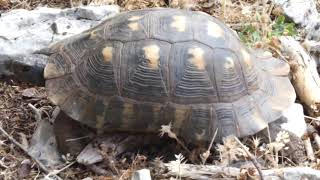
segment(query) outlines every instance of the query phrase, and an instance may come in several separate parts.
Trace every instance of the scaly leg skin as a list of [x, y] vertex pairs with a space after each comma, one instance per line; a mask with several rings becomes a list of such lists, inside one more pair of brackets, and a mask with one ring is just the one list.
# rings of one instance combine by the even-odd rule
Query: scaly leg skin
[[69, 117], [64, 113], [63, 114], [62, 110], [56, 118], [53, 125], [54, 130], [54, 134], [55, 134], [59, 152], [63, 154], [67, 154], [69, 153], [72, 155], [78, 155], [86, 145], [90, 142], [93, 137], [93, 133], [87, 128], [82, 125], [78, 122], [74, 120]]
[[13, 72], [11, 70], [12, 59], [8, 56], [2, 55], [0, 55], [0, 79], [2, 79], [13, 75]]
[[[271, 141], [274, 142], [277, 136], [277, 135], [280, 131], [284, 131], [288, 133], [289, 134], [290, 142], [286, 145], [289, 149], [284, 151], [284, 154], [282, 154], [286, 157], [289, 157], [294, 163], [299, 164], [303, 162], [307, 159], [303, 141], [302, 139], [293, 133], [288, 131], [281, 128], [281, 123], [283, 123], [283, 121], [284, 120], [280, 119], [274, 122], [270, 123], [269, 124], [269, 129], [270, 133]], [[264, 138], [268, 140], [269, 138], [269, 134], [267, 129], [263, 129], [259, 134], [261, 134]]]

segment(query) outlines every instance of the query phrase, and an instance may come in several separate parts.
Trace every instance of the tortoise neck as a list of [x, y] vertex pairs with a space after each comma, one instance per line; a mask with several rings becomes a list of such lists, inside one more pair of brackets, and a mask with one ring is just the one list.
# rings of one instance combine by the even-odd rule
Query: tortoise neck
[[4, 79], [5, 78], [9, 78], [14, 79], [21, 82], [31, 83], [35, 85], [42, 86], [44, 86], [45, 82], [43, 75], [43, 71], [48, 58], [48, 56], [47, 55], [39, 54], [31, 54], [27, 55], [4, 56], [0, 56], [0, 78]]

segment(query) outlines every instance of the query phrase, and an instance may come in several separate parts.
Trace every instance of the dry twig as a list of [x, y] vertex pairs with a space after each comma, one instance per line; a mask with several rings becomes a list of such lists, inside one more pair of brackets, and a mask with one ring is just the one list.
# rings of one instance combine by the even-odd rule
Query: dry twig
[[312, 147], [311, 142], [309, 137], [305, 137], [303, 140], [305, 147], [308, 159], [312, 161], [315, 161], [315, 157], [314, 152]]
[[17, 141], [11, 136], [2, 128], [2, 124], [0, 122], [0, 129], [1, 133], [7, 137], [11, 142], [17, 146], [22, 150], [35, 161], [43, 172], [48, 173], [50, 172], [38, 159], [28, 152], [28, 151], [24, 146]]
[[48, 173], [48, 174], [43, 178], [47, 180], [51, 180], [50, 176], [51, 177], [52, 176], [56, 178], [58, 177], [57, 175], [66, 169], [67, 169], [72, 166], [72, 165], [76, 163], [76, 161], [74, 161], [70, 163], [64, 167], [59, 170], [54, 170]]
[[40, 122], [42, 119], [42, 114], [41, 110], [37, 109], [36, 107], [29, 103], [28, 106], [32, 109], [35, 114], [35, 118], [37, 122]]
[[243, 149], [246, 153], [256, 168], [260, 176], [260, 179], [263, 180], [263, 177], [262, 172], [259, 166], [259, 164], [256, 159], [246, 148], [237, 137], [234, 137], [234, 138], [237, 142]]
[[178, 143], [179, 144], [190, 154], [191, 154], [191, 152], [187, 147], [177, 136], [173, 131], [172, 133], [171, 127], [172, 129], [172, 124], [170, 123], [167, 125], [162, 125], [160, 131], [160, 136], [161, 138], [164, 134], [168, 134], [169, 137], [175, 139]]
[[[241, 171], [239, 168], [231, 167], [220, 166], [210, 165], [203, 165], [185, 164], [181, 164], [178, 168], [174, 161], [168, 163], [164, 163], [164, 164], [168, 171], [168, 172], [162, 175], [166, 177], [177, 176], [179, 173], [183, 178], [192, 179], [213, 179], [212, 177], [219, 175], [224, 175], [224, 177], [231, 177], [235, 178], [239, 177]], [[288, 168], [273, 169], [265, 170], [261, 170], [263, 176], [267, 179], [283, 179], [286, 177], [285, 179], [302, 179], [307, 177], [309, 179], [320, 179], [320, 175], [319, 171], [308, 167], [292, 167]], [[255, 175], [259, 175], [256, 173], [255, 171]]]
[[218, 127], [215, 132], [208, 148], [207, 151], [200, 155], [201, 161], [202, 159], [202, 163], [203, 165], [205, 164], [207, 160], [210, 155], [210, 151], [212, 147], [213, 143], [218, 131]]
[[312, 135], [312, 137], [313, 137], [319, 151], [320, 147], [320, 137], [317, 131], [312, 125], [308, 125], [307, 131], [308, 133], [308, 135]]

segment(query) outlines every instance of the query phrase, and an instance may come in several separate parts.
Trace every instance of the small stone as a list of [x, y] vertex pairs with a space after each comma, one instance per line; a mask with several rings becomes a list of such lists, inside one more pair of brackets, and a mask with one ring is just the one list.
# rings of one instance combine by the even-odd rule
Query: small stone
[[150, 170], [146, 169], [140, 169], [142, 170], [135, 171], [131, 179], [132, 180], [151, 180]]
[[87, 178], [81, 179], [84, 180], [94, 180], [90, 177], [85, 177]]
[[103, 157], [100, 153], [98, 149], [94, 148], [92, 144], [90, 143], [85, 147], [77, 157], [77, 162], [84, 165], [90, 165], [94, 164], [103, 160]]
[[30, 98], [35, 97], [38, 92], [37, 91], [35, 88], [27, 88], [29, 89], [25, 89], [22, 93], [22, 96], [25, 97]]

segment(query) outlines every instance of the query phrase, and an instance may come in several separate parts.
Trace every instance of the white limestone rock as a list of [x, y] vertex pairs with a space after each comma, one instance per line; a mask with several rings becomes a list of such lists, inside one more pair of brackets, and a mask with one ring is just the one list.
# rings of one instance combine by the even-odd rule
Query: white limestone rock
[[299, 137], [303, 137], [301, 136], [306, 132], [307, 128], [307, 126], [304, 117], [303, 108], [301, 104], [295, 103], [283, 112], [283, 117], [288, 121], [285, 123], [281, 124], [281, 127], [284, 129], [289, 131], [293, 133]]
[[131, 179], [132, 180], [151, 180], [150, 170], [146, 169], [140, 169], [142, 170], [135, 171]]
[[110, 5], [108, 6], [82, 6], [78, 8], [76, 12], [76, 16], [79, 18], [91, 20], [95, 20], [97, 21], [102, 20], [107, 16], [111, 16], [119, 12], [119, 7], [114, 5]]
[[305, 27], [309, 25], [309, 24], [313, 22], [318, 21], [319, 17], [319, 13], [317, 12], [316, 5], [314, 0], [274, 0], [274, 3], [282, 8], [286, 16], [287, 16], [292, 19], [295, 23]]
[[98, 24], [103, 20], [118, 13], [120, 8], [117, 6], [103, 6], [99, 7], [95, 6], [89, 6], [87, 7], [81, 7], [65, 9], [64, 10], [44, 7], [40, 7], [30, 11], [22, 9], [13, 10], [2, 14], [0, 18], [0, 55], [8, 55], [10, 56], [19, 54], [21, 55], [25, 55], [41, 49], [47, 47], [49, 44], [82, 32]]

